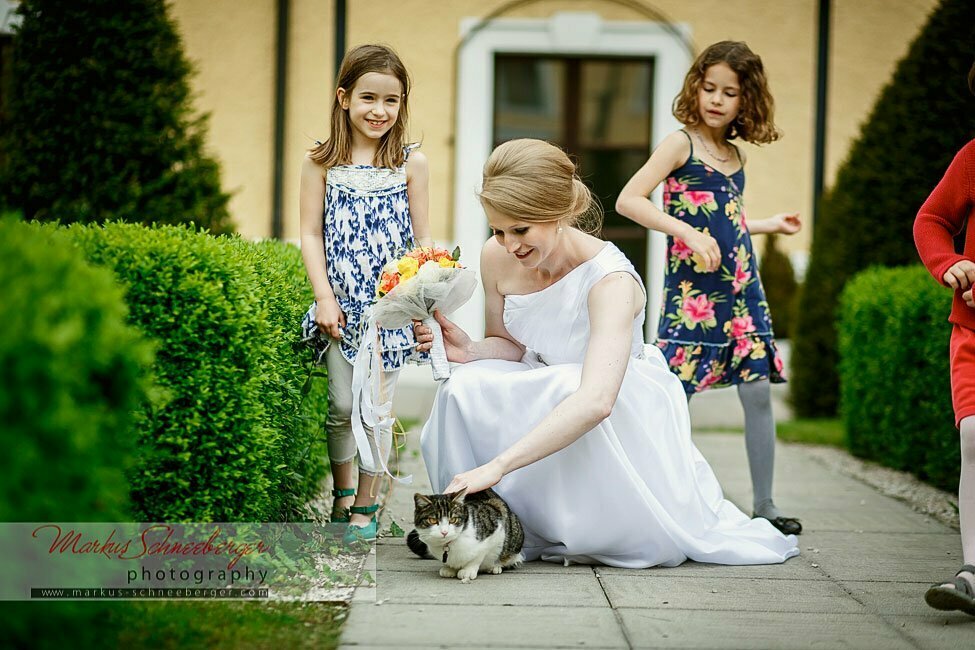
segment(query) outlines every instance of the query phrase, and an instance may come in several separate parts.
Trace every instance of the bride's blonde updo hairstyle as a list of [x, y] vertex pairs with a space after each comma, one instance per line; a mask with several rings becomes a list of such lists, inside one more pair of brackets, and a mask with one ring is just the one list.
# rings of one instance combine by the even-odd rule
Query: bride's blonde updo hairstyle
[[482, 204], [508, 217], [519, 220], [544, 223], [560, 221], [597, 236], [602, 226], [602, 210], [589, 189], [577, 175], [575, 166], [563, 150], [549, 143], [534, 139], [517, 139], [503, 143], [494, 149], [483, 169], [482, 188], [479, 195]]

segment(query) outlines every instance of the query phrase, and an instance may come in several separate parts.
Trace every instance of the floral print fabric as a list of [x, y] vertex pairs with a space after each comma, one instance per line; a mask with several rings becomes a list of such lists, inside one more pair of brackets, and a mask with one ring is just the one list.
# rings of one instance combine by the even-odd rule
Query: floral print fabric
[[656, 344], [668, 360], [670, 368], [681, 380], [688, 395], [711, 388], [764, 379], [777, 383], [785, 381], [782, 361], [776, 346], [767, 301], [759, 277], [742, 201], [745, 180], [743, 167], [729, 177], [701, 161], [694, 155], [692, 143], [689, 159], [666, 179], [663, 196], [664, 209], [670, 215], [713, 237], [720, 247], [722, 261], [718, 271], [707, 273], [701, 259], [679, 238], [668, 236], [664, 296]]
[[[380, 168], [368, 165], [342, 165], [329, 168], [326, 178], [326, 193], [323, 218], [323, 228], [328, 278], [338, 303], [346, 317], [346, 328], [339, 344], [344, 357], [351, 363], [355, 359], [366, 325], [366, 312], [376, 299], [377, 285], [384, 265], [402, 253], [413, 241], [412, 223], [409, 211], [405, 163], [397, 169]], [[379, 333], [384, 371], [396, 370], [406, 362], [426, 363], [429, 354], [416, 352], [412, 326], [401, 329], [381, 329]], [[314, 349], [316, 362], [322, 363], [331, 339], [319, 331], [314, 319], [314, 304], [303, 317], [301, 325], [303, 341]], [[416, 145], [411, 145], [406, 150], [407, 158]]]

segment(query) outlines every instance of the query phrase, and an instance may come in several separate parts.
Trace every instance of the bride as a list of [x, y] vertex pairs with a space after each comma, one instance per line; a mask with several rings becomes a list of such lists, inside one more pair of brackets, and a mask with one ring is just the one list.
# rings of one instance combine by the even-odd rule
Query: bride
[[[434, 491], [495, 489], [519, 516], [525, 528], [525, 559], [604, 564], [631, 568], [678, 565], [687, 559], [722, 564], [780, 563], [799, 553], [794, 535], [784, 536], [765, 519], [750, 519], [724, 498], [711, 468], [691, 441], [687, 404], [679, 379], [669, 371], [659, 350], [642, 342], [645, 296], [642, 282], [625, 256], [613, 245], [583, 232], [586, 218], [594, 215], [592, 197], [565, 153], [549, 143], [522, 138], [497, 146], [485, 165], [479, 197], [494, 235], [482, 248], [481, 271], [486, 300], [485, 339], [476, 342], [438, 312], [449, 360], [460, 364], [440, 387], [420, 442]], [[428, 350], [432, 339], [429, 328], [415, 324], [419, 350]]]

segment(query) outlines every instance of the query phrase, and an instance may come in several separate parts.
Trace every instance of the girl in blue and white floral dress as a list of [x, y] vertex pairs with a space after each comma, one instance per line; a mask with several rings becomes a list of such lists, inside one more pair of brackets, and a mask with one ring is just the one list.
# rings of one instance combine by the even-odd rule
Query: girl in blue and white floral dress
[[[376, 491], [374, 481], [381, 470], [359, 458], [358, 479], [352, 461], [359, 455], [352, 431], [352, 366], [365, 326], [365, 312], [375, 299], [377, 283], [383, 266], [414, 241], [430, 246], [428, 218], [428, 166], [424, 155], [406, 144], [409, 75], [396, 53], [384, 46], [364, 45], [350, 50], [341, 64], [332, 112], [330, 138], [309, 151], [303, 162], [300, 193], [301, 250], [316, 301], [302, 322], [303, 338], [315, 348], [317, 361], [326, 365], [328, 374], [329, 406], [326, 427], [330, 465], [334, 483], [332, 521], [350, 522], [346, 539], [374, 539], [376, 535]], [[384, 397], [391, 398], [400, 367], [408, 360], [418, 360], [412, 328], [380, 331]], [[366, 427], [373, 458], [379, 458], [375, 432]]]

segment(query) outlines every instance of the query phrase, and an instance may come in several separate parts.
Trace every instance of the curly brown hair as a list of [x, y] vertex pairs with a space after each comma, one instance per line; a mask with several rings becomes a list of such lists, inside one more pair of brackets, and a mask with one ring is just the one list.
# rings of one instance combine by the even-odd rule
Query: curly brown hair
[[682, 90], [675, 98], [673, 105], [673, 114], [683, 125], [694, 126], [701, 121], [698, 102], [698, 93], [708, 68], [719, 63], [725, 63], [737, 74], [741, 92], [740, 110], [734, 121], [729, 126], [725, 136], [729, 140], [738, 138], [753, 144], [767, 144], [781, 138], [781, 131], [773, 124], [774, 101], [769, 89], [762, 61], [744, 42], [732, 41], [723, 41], [708, 46], [698, 57], [686, 75]]

